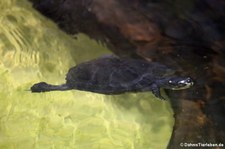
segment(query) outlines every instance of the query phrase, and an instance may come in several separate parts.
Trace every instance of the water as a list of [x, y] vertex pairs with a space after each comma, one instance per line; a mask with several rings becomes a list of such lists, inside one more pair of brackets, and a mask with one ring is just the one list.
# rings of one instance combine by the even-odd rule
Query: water
[[75, 39], [67, 35], [59, 30], [56, 25], [33, 10], [30, 4], [24, 0], [1, 0], [0, 3], [0, 149], [29, 149], [33, 148], [38, 149], [48, 149], [52, 148], [59, 149], [131, 149], [165, 149], [170, 137], [173, 125], [173, 114], [168, 101], [162, 101], [155, 99], [151, 93], [127, 94], [113, 96], [109, 96], [81, 91], [50, 92], [48, 93], [35, 94], [27, 91], [35, 82], [44, 81], [54, 84], [58, 84], [62, 83], [69, 68], [83, 61], [88, 60], [110, 53], [102, 44], [99, 44], [84, 35], [80, 34]]

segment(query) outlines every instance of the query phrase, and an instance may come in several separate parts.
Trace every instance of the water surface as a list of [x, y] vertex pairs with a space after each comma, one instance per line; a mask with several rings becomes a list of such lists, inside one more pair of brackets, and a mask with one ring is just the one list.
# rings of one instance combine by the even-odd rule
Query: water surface
[[173, 123], [173, 114], [168, 101], [162, 101], [158, 100], [150, 93], [128, 94], [113, 96], [109, 96], [81, 91], [76, 91], [54, 92], [35, 94], [27, 91], [35, 82], [45, 81], [54, 84], [59, 84], [64, 82], [65, 75], [70, 67], [77, 65], [79, 63], [110, 53], [103, 45], [98, 43], [84, 35], [80, 34], [73, 38], [67, 35], [58, 29], [56, 25], [33, 10], [30, 4], [24, 0], [1, 0], [0, 3], [0, 148], [7, 149], [32, 149], [30, 148], [43, 149], [53, 148], [60, 149], [145, 149], [165, 149], [171, 134]]

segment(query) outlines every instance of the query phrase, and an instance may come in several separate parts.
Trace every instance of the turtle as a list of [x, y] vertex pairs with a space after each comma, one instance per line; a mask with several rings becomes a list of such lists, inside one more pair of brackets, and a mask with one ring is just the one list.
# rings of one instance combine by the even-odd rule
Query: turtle
[[176, 90], [185, 89], [191, 87], [194, 83], [193, 79], [190, 77], [176, 75], [174, 70], [162, 64], [155, 62], [150, 62], [142, 59], [124, 58], [120, 58], [116, 56], [112, 55], [108, 55], [92, 60], [82, 63], [74, 67], [70, 68], [66, 76], [66, 83], [61, 85], [52, 85], [45, 82], [41, 82], [33, 85], [31, 88], [31, 92], [44, 92], [56, 90], [69, 90], [73, 89], [98, 93], [110, 95], [117, 94], [121, 94], [127, 92], [140, 92], [151, 91], [157, 98], [166, 99], [160, 95], [160, 88]]

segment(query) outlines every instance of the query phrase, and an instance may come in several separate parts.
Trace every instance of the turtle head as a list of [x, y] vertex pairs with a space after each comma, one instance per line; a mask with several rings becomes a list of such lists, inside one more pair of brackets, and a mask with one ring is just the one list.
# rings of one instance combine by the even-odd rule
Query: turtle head
[[186, 89], [194, 85], [194, 81], [189, 77], [185, 77], [175, 76], [173, 77], [169, 77], [163, 80], [161, 80], [160, 85], [162, 88], [175, 90], [179, 90]]
[[31, 92], [44, 92], [49, 90], [49, 84], [48, 84], [45, 82], [42, 82], [34, 84], [31, 88]]

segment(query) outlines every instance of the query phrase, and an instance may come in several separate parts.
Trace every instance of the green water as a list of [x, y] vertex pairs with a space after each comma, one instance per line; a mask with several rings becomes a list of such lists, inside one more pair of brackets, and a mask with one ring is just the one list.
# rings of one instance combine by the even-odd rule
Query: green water
[[48, 93], [34, 94], [27, 91], [33, 83], [44, 81], [55, 84], [59, 84], [63, 82], [68, 69], [73, 66], [79, 63], [111, 52], [103, 46], [96, 43], [96, 42], [81, 34], [74, 39], [59, 30], [53, 23], [34, 11], [29, 3], [24, 0], [1, 0], [0, 3], [0, 148], [3, 149], [104, 149], [165, 149], [170, 137], [173, 124], [173, 114], [168, 102], [155, 99], [151, 93], [130, 94], [126, 94], [115, 96], [109, 96], [81, 91], [50, 92]]

